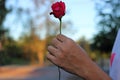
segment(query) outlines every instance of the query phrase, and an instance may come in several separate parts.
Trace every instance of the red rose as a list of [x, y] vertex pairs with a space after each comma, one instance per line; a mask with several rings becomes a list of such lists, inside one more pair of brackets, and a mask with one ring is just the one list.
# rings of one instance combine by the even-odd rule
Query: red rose
[[65, 13], [65, 3], [61, 1], [59, 2], [57, 2], [53, 4], [52, 5], [51, 7], [53, 12], [49, 13], [52, 14], [57, 18], [61, 19], [63, 15], [64, 17]]

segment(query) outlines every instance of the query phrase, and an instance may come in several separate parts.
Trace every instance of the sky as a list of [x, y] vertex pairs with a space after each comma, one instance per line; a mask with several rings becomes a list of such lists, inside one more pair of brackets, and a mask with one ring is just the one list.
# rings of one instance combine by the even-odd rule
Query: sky
[[95, 18], [96, 15], [95, 6], [94, 2], [91, 0], [64, 0], [64, 1], [66, 4], [67, 8], [69, 12], [68, 13], [65, 17], [69, 17], [68, 20], [69, 18], [72, 22], [73, 24], [73, 28], [74, 26], [77, 30], [77, 31], [76, 35], [72, 38], [74, 39], [78, 39], [80, 37], [84, 36], [88, 39], [91, 39], [94, 35], [96, 33]]
[[[73, 40], [77, 40], [81, 37], [83, 36], [87, 39], [91, 39], [97, 31], [96, 32], [95, 19], [96, 14], [95, 7], [93, 0], [61, 0], [63, 1], [65, 2], [66, 6], [66, 14], [63, 18], [63, 21], [67, 20], [65, 21], [70, 20], [72, 22], [72, 26], [70, 27], [73, 27], [75, 29], [75, 33], [76, 34], [72, 35], [68, 32], [69, 33], [62, 33], [64, 34], [73, 39]], [[22, 31], [21, 24], [14, 21], [12, 20], [15, 20], [15, 15], [13, 14], [14, 12], [8, 15], [7, 16], [8, 20], [5, 21], [6, 25], [10, 25], [14, 24], [13, 27], [9, 28], [11, 29], [11, 35], [16, 39], [18, 38]], [[18, 0], [21, 1], [19, 5], [25, 5], [31, 0], [26, 0], [26, 3], [24, 2], [23, 4], [22, 0]], [[7, 4], [14, 4], [14, 1], [16, 0], [9, 0], [9, 3]], [[31, 7], [29, 6], [33, 4], [31, 3], [26, 7]], [[26, 17], [25, 15], [24, 18]], [[59, 0], [57, 0], [59, 1], [61, 1]], [[17, 25], [17, 29], [16, 27]], [[14, 22], [16, 23], [13, 23]]]

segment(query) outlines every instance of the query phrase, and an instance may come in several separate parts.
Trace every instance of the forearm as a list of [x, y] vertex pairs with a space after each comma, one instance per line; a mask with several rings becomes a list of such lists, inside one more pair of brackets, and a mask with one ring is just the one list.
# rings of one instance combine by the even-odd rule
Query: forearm
[[[90, 61], [87, 65], [86, 63], [87, 67], [88, 68], [84, 68], [85, 70], [84, 69], [82, 74], [78, 72], [77, 72], [79, 76], [83, 75], [81, 76], [86, 80], [112, 80], [105, 72], [98, 67], [95, 63], [91, 61], [91, 63]], [[79, 71], [78, 69], [77, 71]]]

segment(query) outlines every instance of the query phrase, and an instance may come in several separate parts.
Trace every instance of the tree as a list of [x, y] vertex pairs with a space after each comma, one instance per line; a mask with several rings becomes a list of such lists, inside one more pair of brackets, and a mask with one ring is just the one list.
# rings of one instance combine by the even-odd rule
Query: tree
[[[36, 60], [38, 60], [37, 63], [39, 63], [41, 66], [44, 62], [45, 58], [46, 48], [50, 41], [53, 37], [54, 36], [58, 33], [59, 33], [59, 21], [56, 22], [56, 20], [52, 19], [49, 14], [50, 13], [51, 3], [54, 3], [52, 2], [57, 0], [25, 0], [29, 2], [31, 5], [32, 6], [28, 5], [22, 5], [21, 6], [22, 2], [25, 4], [24, 0], [13, 0], [14, 4], [9, 4], [7, 7], [8, 11], [9, 10], [11, 11], [7, 14], [7, 18], [5, 23], [8, 24], [8, 23], [12, 25], [6, 25], [10, 30], [11, 33], [10, 34], [14, 32], [10, 29], [13, 29], [17, 31], [17, 29], [22, 28], [22, 30], [19, 39], [16, 41], [22, 42], [21, 45], [22, 48], [25, 53], [25, 57], [31, 59], [29, 60], [33, 62], [32, 63], [36, 62]], [[66, 21], [65, 23], [64, 21], [62, 28], [66, 28], [64, 27], [71, 22]], [[7, 0], [7, 3], [11, 2], [11, 0]], [[9, 20], [12, 15], [13, 19]]]
[[91, 53], [90, 46], [90, 42], [86, 40], [86, 38], [84, 36], [80, 38], [77, 42], [83, 49], [85, 49], [86, 52], [90, 54]]
[[[8, 6], [7, 9], [11, 11], [6, 15], [8, 15], [6, 20], [6, 24], [7, 24], [7, 19], [9, 22], [9, 15], [14, 15], [13, 20], [11, 20], [11, 25], [6, 25], [10, 30], [12, 28], [10, 27], [17, 29], [17, 27], [20, 27], [18, 26], [14, 27], [14, 24], [20, 25], [21, 26], [23, 30], [22, 33], [22, 37], [25, 37], [20, 40], [22, 41], [23, 39], [23, 46], [22, 44], [23, 50], [31, 60], [32, 61], [34, 62], [36, 60], [36, 56], [37, 54], [37, 58], [39, 62], [39, 64], [43, 64], [44, 60], [44, 58], [45, 48], [47, 44], [46, 40], [41, 39], [41, 37], [39, 36], [43, 35], [42, 31], [45, 26], [46, 26], [45, 22], [48, 20], [50, 21], [48, 17], [50, 16], [47, 16], [49, 12], [47, 11], [49, 11], [50, 3], [51, 3], [55, 0], [32, 0], [28, 2], [32, 4], [32, 6], [27, 5], [28, 6], [24, 7], [25, 5], [20, 5], [19, 7], [16, 5], [20, 3], [18, 2], [23, 0], [14, 0], [12, 1], [16, 4], [10, 4], [6, 6]], [[8, 4], [11, 0], [7, 0]], [[44, 9], [41, 8], [44, 7]], [[45, 32], [50, 32], [48, 31], [47, 31]], [[27, 37], [25, 36], [26, 34], [27, 36]], [[30, 50], [30, 55], [29, 53]], [[49, 28], [48, 30], [50, 30]]]
[[2, 39], [5, 32], [6, 31], [3, 26], [3, 22], [8, 11], [7, 10], [5, 7], [5, 4], [6, 0], [0, 0], [0, 41]]
[[116, 35], [118, 31], [118, 30], [120, 27], [120, 22], [119, 24], [120, 18], [120, 12], [119, 14], [120, 10], [120, 1], [118, 0], [96, 0], [95, 3], [96, 3], [97, 17], [96, 22], [97, 20], [97, 28], [99, 31], [98, 30], [98, 34], [95, 35], [93, 39], [93, 43], [91, 44], [92, 48], [93, 49], [95, 50], [96, 49], [100, 51], [101, 52], [107, 52], [107, 53], [111, 52], [113, 46], [114, 40], [115, 42]]

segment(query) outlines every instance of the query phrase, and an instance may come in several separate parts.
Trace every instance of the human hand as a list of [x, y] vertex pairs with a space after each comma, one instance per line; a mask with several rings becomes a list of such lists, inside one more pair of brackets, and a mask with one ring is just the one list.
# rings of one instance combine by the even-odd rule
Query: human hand
[[82, 76], [84, 76], [84, 73], [86, 73], [86, 69], [90, 67], [89, 66], [91, 60], [83, 49], [71, 39], [63, 35], [59, 35], [53, 39], [51, 45], [48, 46], [48, 50], [49, 52], [47, 56], [48, 59], [53, 63], [67, 71], [78, 75], [79, 74]]

